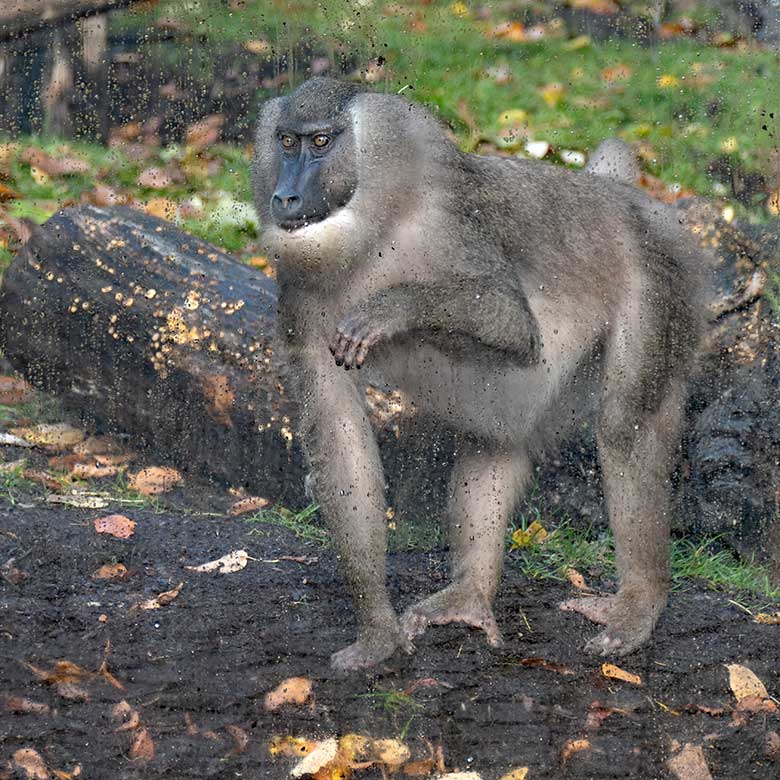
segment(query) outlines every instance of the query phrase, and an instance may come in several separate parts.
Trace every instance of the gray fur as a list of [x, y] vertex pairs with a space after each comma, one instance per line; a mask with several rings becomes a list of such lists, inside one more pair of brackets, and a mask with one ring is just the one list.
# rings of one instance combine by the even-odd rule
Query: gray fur
[[[647, 639], [665, 602], [668, 585], [669, 472], [678, 444], [685, 385], [697, 343], [701, 316], [696, 302], [698, 251], [672, 210], [624, 183], [531, 161], [463, 155], [424, 109], [397, 96], [358, 92], [327, 79], [313, 79], [290, 96], [268, 102], [260, 115], [254, 169], [256, 199], [268, 247], [278, 261], [280, 324], [302, 410], [302, 438], [316, 479], [318, 498], [334, 538], [356, 606], [358, 642], [333, 656], [337, 668], [375, 665], [400, 647], [410, 652], [412, 639], [431, 624], [459, 621], [484, 629], [492, 643], [501, 641], [491, 606], [500, 579], [505, 524], [528, 477], [531, 459], [564, 442], [573, 429], [591, 419], [596, 427], [621, 579], [619, 593], [608, 602], [566, 605], [608, 625], [588, 646], [595, 652], [629, 653]], [[397, 617], [386, 593], [384, 483], [377, 446], [363, 401], [366, 382], [388, 391], [400, 387], [421, 417], [457, 432], [462, 454], [453, 476], [451, 505], [453, 584]], [[315, 224], [290, 232], [274, 224], [268, 207], [279, 170], [278, 125], [288, 126], [303, 106], [309, 126], [349, 117], [319, 187], [352, 175], [358, 183], [349, 201]]]

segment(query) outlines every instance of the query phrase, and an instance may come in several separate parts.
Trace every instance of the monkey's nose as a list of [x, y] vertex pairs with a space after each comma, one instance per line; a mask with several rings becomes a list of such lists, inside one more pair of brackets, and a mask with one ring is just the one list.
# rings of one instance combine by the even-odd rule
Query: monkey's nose
[[302, 198], [298, 194], [288, 192], [286, 193], [274, 193], [272, 200], [272, 210], [277, 217], [284, 219], [294, 218], [298, 216], [302, 207]]

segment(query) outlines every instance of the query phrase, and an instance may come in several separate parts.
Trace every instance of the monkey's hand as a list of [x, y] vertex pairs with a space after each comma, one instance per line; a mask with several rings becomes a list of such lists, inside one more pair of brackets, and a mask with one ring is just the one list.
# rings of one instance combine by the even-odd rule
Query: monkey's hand
[[334, 356], [336, 364], [348, 370], [353, 367], [360, 368], [364, 362], [370, 349], [379, 342], [386, 341], [406, 329], [400, 307], [391, 312], [378, 301], [372, 301], [370, 305], [358, 306], [347, 314], [337, 325], [335, 335], [330, 345], [330, 350]]

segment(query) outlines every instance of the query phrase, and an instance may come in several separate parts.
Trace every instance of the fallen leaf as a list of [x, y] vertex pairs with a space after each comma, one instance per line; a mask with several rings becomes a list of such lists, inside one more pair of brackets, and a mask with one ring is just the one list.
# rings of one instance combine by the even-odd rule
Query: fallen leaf
[[754, 617], [755, 622], [763, 624], [772, 625], [780, 625], [780, 612], [776, 612], [771, 614], [767, 613], [759, 612]]
[[160, 190], [169, 188], [174, 183], [169, 173], [163, 169], [158, 167], [149, 167], [140, 173], [136, 179], [136, 183], [139, 187]]
[[59, 695], [64, 698], [69, 700], [83, 702], [89, 701], [89, 695], [86, 690], [74, 682], [61, 682], [56, 684], [56, 689]]
[[575, 569], [569, 566], [566, 570], [566, 576], [569, 582], [576, 588], [583, 591], [588, 591], [592, 590], [586, 585], [583, 575]]
[[140, 713], [125, 700], [121, 700], [111, 709], [111, 718], [116, 721], [121, 721], [120, 725], [115, 728], [115, 732], [119, 732], [133, 730], [140, 726]]
[[112, 564], [105, 564], [92, 573], [91, 579], [95, 580], [106, 579], [125, 579], [128, 575], [128, 568], [122, 563], [116, 563]]
[[117, 514], [113, 514], [104, 517], [95, 519], [94, 526], [97, 533], [108, 534], [117, 538], [126, 539], [133, 535], [136, 525], [135, 521], [123, 515]]
[[147, 467], [129, 477], [128, 485], [130, 489], [145, 495], [153, 495], [167, 492], [182, 481], [182, 475], [175, 469], [167, 467]]
[[143, 210], [146, 214], [173, 222], [178, 219], [179, 211], [178, 204], [173, 200], [166, 198], [152, 198], [143, 205]]
[[185, 138], [185, 142], [186, 146], [196, 150], [201, 150], [216, 143], [219, 140], [221, 129], [224, 123], [225, 117], [221, 114], [212, 114], [187, 127]]
[[56, 662], [52, 668], [48, 670], [42, 667], [38, 667], [28, 662], [22, 662], [23, 665], [31, 671], [40, 680], [45, 683], [52, 684], [82, 681], [94, 677], [93, 673], [86, 670], [72, 662], [65, 660], [61, 660]]
[[289, 736], [273, 736], [269, 742], [268, 751], [271, 756], [280, 756], [294, 757], [298, 758], [309, 754], [316, 748], [319, 743], [315, 740], [305, 738]]
[[317, 742], [310, 752], [301, 759], [290, 771], [290, 776], [296, 778], [314, 774], [328, 765], [336, 758], [338, 751], [338, 743], [336, 739], [332, 737], [327, 739]]
[[8, 696], [5, 700], [5, 708], [8, 712], [42, 715], [47, 715], [51, 713], [51, 708], [46, 704], [33, 701], [23, 697], [13, 696]]
[[544, 86], [539, 89], [539, 93], [546, 105], [551, 108], [556, 108], [560, 105], [564, 98], [566, 93], [566, 88], [562, 83], [556, 82]]
[[678, 780], [712, 780], [712, 776], [710, 772], [703, 754], [702, 747], [688, 743], [683, 746], [680, 752], [670, 758], [666, 763], [667, 768], [676, 776]]
[[565, 765], [571, 756], [582, 751], [589, 750], [591, 746], [590, 741], [586, 738], [581, 738], [577, 739], [570, 739], [565, 744], [562, 751], [562, 762]]
[[776, 731], [768, 731], [765, 736], [764, 754], [769, 760], [776, 761], [780, 761], [780, 734]]
[[4, 432], [0, 432], [0, 445], [13, 446], [17, 446], [27, 448], [33, 447], [34, 445], [26, 440], [18, 436]]
[[605, 68], [601, 71], [601, 79], [608, 84], [611, 84], [615, 82], [627, 80], [632, 74], [632, 68], [626, 64], [620, 63], [614, 66]]
[[777, 706], [770, 698], [763, 698], [759, 695], [749, 695], [739, 699], [737, 706], [737, 711], [741, 712], [758, 713], [760, 712], [773, 713], [777, 712]]
[[34, 147], [29, 147], [20, 153], [20, 160], [48, 176], [60, 176], [86, 173], [90, 171], [90, 165], [86, 160], [73, 156], [65, 156], [56, 158], [41, 150]]
[[588, 706], [588, 714], [585, 723], [585, 729], [589, 731], [597, 730], [601, 726], [605, 720], [613, 714], [627, 714], [626, 710], [613, 707], [609, 707], [602, 705], [597, 699]]
[[522, 549], [534, 545], [543, 543], [549, 534], [538, 520], [534, 520], [526, 529], [519, 528], [513, 533], [511, 538], [512, 544], [512, 549]]
[[239, 755], [245, 751], [249, 741], [249, 737], [246, 731], [234, 724], [228, 724], [224, 727], [233, 739], [235, 744], [232, 750], [231, 750], [222, 758], [227, 758]]
[[235, 516], [259, 510], [268, 507], [270, 503], [269, 499], [255, 496], [250, 496], [237, 501], [230, 506], [229, 514]]
[[518, 767], [501, 776], [500, 780], [525, 780], [528, 778], [529, 768], [527, 767]]
[[112, 465], [108, 465], [102, 466], [95, 463], [75, 463], [71, 470], [71, 474], [75, 477], [81, 479], [96, 479], [116, 476], [119, 471], [119, 467]]
[[601, 669], [603, 676], [607, 678], [619, 680], [630, 683], [634, 685], [640, 686], [643, 684], [640, 676], [626, 671], [615, 665], [607, 663], [603, 663]]
[[658, 77], [657, 82], [658, 87], [662, 89], [667, 89], [679, 86], [680, 82], [676, 76], [669, 74], [664, 74]]
[[101, 677], [113, 687], [119, 690], [125, 691], [125, 687], [108, 669], [108, 657], [111, 645], [109, 640], [107, 640], [105, 648], [103, 660], [96, 674]]
[[25, 469], [22, 473], [23, 478], [30, 481], [41, 485], [51, 491], [59, 493], [64, 489], [61, 483], [51, 475], [44, 471], [32, 469]]
[[196, 566], [184, 566], [186, 570], [198, 572], [206, 572], [233, 573], [239, 571], [245, 568], [249, 559], [248, 553], [244, 550], [238, 550], [227, 554], [219, 559]]
[[100, 509], [107, 507], [109, 502], [101, 496], [75, 491], [69, 494], [60, 495], [54, 494], [46, 497], [47, 503], [67, 505], [75, 508]]
[[749, 696], [757, 696], [763, 699], [768, 698], [768, 693], [764, 685], [751, 669], [738, 664], [727, 664], [726, 667], [729, 673], [729, 685], [737, 701], [737, 702]]
[[142, 727], [137, 730], [133, 743], [130, 749], [130, 758], [141, 763], [145, 763], [150, 761], [154, 758], [155, 752], [155, 748], [154, 743], [148, 728]]
[[15, 565], [16, 559], [15, 557], [10, 557], [0, 568], [0, 576], [11, 585], [16, 586], [20, 585], [27, 577], [27, 574]]
[[304, 677], [292, 677], [284, 680], [271, 691], [266, 694], [264, 700], [264, 709], [269, 712], [275, 711], [285, 704], [297, 705], [302, 705], [308, 702], [312, 695], [312, 690], [313, 686], [312, 681]]
[[33, 392], [33, 388], [28, 383], [21, 379], [9, 376], [0, 376], [0, 403], [6, 405], [12, 405], [24, 402], [29, 399]]
[[22, 438], [34, 446], [56, 450], [63, 450], [68, 449], [82, 441], [87, 437], [85, 432], [66, 423], [55, 423], [53, 424], [42, 424], [29, 427], [15, 428], [10, 429], [11, 433]]
[[33, 749], [29, 748], [25, 748], [13, 752], [12, 760], [15, 767], [25, 773], [25, 780], [49, 780], [50, 773], [45, 763], [39, 753]]
[[184, 583], [180, 582], [174, 589], [164, 592], [153, 598], [140, 602], [132, 607], [133, 609], [150, 610], [158, 609], [172, 602], [180, 593], [183, 587]]
[[73, 452], [78, 454], [101, 455], [107, 455], [122, 454], [125, 449], [125, 445], [120, 437], [111, 435], [92, 435], [73, 447]]
[[482, 776], [478, 773], [473, 771], [467, 771], [465, 772], [454, 772], [445, 774], [437, 775], [435, 780], [482, 780]]
[[535, 668], [539, 668], [557, 673], [563, 675], [573, 675], [576, 673], [564, 665], [541, 658], [535, 657], [520, 659], [519, 664], [526, 667]]
[[396, 739], [378, 739], [373, 741], [372, 748], [373, 755], [377, 761], [386, 765], [392, 769], [396, 768], [403, 764], [410, 759], [411, 753], [407, 745]]
[[0, 463], [0, 473], [6, 473], [20, 469], [24, 467], [26, 463], [26, 458], [21, 458], [16, 460]]

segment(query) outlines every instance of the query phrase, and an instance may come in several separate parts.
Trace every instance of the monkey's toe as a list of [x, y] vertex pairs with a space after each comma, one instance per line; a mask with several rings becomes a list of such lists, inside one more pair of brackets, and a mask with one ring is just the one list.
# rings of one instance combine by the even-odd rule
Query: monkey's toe
[[603, 656], [625, 656], [635, 651], [648, 640], [652, 632], [652, 626], [646, 630], [638, 630], [633, 633], [626, 633], [608, 628], [589, 640], [584, 647], [585, 652], [594, 655]]
[[357, 641], [345, 648], [332, 654], [330, 662], [333, 669], [340, 672], [348, 672], [372, 667], [389, 658], [399, 649], [408, 654], [413, 653], [415, 649], [413, 643], [403, 632], [397, 630], [388, 632], [370, 631], [361, 636]]
[[455, 583], [408, 609], [401, 617], [401, 629], [410, 640], [420, 635], [431, 625], [442, 625], [459, 622], [484, 631], [490, 645], [496, 647], [501, 645], [503, 640], [489, 601], [473, 588]]

